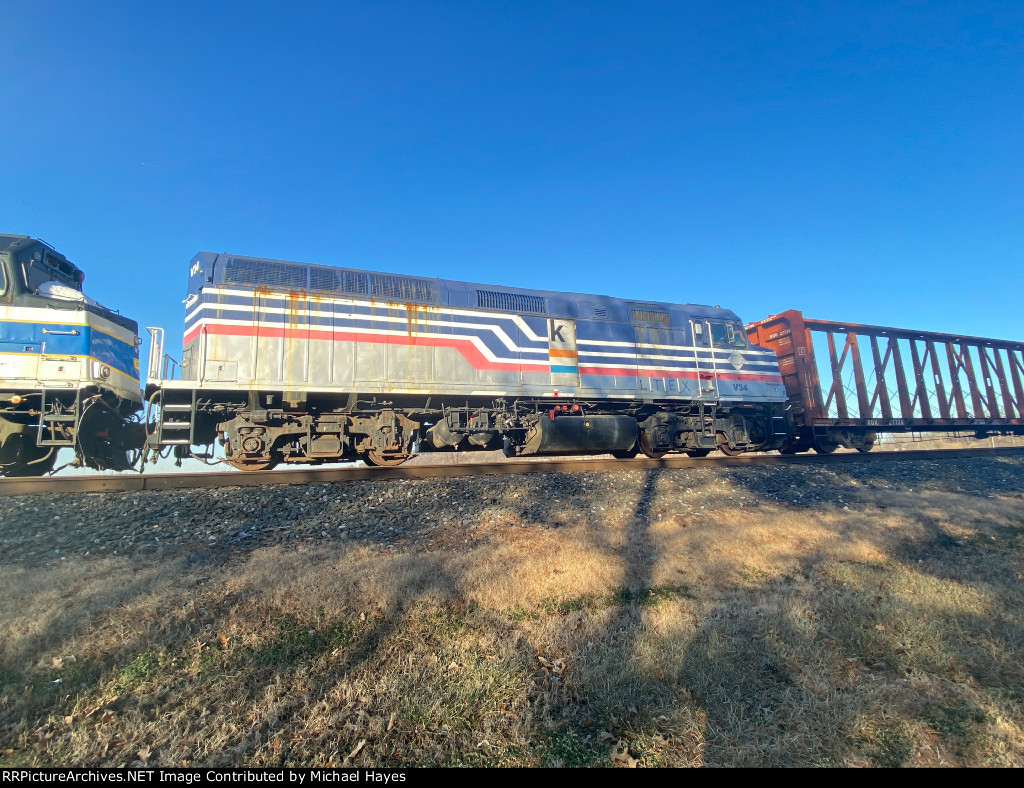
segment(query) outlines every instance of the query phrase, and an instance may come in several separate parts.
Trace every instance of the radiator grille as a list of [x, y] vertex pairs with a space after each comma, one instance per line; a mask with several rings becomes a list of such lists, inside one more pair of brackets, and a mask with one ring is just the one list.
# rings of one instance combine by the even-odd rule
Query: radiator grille
[[500, 310], [523, 314], [547, 314], [546, 299], [540, 296], [494, 291], [477, 290], [477, 306], [484, 308]]
[[632, 318], [634, 323], [658, 324], [668, 326], [670, 322], [669, 314], [666, 312], [647, 309], [634, 309], [632, 311]]
[[260, 285], [280, 289], [305, 289], [307, 285], [307, 266], [270, 261], [234, 257], [228, 259], [225, 270], [225, 281], [234, 284], [254, 286]]
[[370, 296], [389, 300], [433, 303], [437, 303], [437, 293], [436, 284], [430, 280], [381, 274], [370, 274]]
[[368, 294], [367, 274], [352, 271], [326, 268], [310, 267], [310, 289], [316, 291], [322, 291], [344, 293], [364, 296]]

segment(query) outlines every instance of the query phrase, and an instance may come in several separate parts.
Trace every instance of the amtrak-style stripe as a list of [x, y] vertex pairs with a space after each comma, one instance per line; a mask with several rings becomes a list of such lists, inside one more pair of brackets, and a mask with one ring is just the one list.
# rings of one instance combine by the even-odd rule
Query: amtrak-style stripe
[[[337, 320], [363, 319], [373, 321], [401, 322], [414, 330], [422, 326], [458, 328], [486, 325], [500, 326], [506, 337], [518, 334], [523, 349], [547, 353], [546, 318], [480, 311], [451, 307], [410, 306], [343, 299], [299, 298], [274, 294], [261, 294], [255, 299], [252, 292], [208, 289], [185, 316], [186, 334], [201, 317], [241, 320], [252, 320], [257, 311], [261, 322], [294, 323], [298, 315], [312, 326], [330, 326]], [[402, 316], [392, 314], [400, 309]]]
[[[541, 338], [538, 343], [526, 339], [515, 316], [497, 316], [492, 313], [430, 309], [431, 319], [424, 318], [419, 309], [408, 310], [411, 315], [375, 314], [370, 306], [353, 305], [343, 313], [299, 312], [302, 325], [297, 325], [296, 310], [260, 308], [258, 320], [251, 306], [246, 310], [234, 310], [229, 318], [219, 306], [202, 304], [190, 313], [185, 336], [186, 344], [197, 338], [199, 321], [244, 325], [258, 324], [260, 328], [275, 327], [300, 331], [311, 330], [348, 330], [376, 332], [383, 327], [411, 335], [472, 335], [484, 342], [497, 357], [524, 354], [549, 355], [546, 338]], [[638, 360], [648, 366], [692, 365], [695, 356], [702, 362], [714, 360], [720, 366], [727, 364], [730, 356], [739, 352], [748, 371], [759, 368], [766, 373], [778, 370], [774, 353], [757, 349], [713, 349], [688, 346], [665, 346], [605, 341], [597, 342], [580, 337], [578, 345], [598, 345], [598, 348], [580, 347], [580, 357], [593, 365], [612, 368], [624, 362], [632, 368]], [[578, 330], [585, 335], [589, 322], [580, 320]], [[608, 347], [620, 347], [627, 352], [618, 353]]]
[[[685, 379], [710, 378], [710, 370], [698, 370], [692, 358], [688, 366], [663, 366], [636, 364], [613, 367], [581, 365], [550, 364], [546, 361], [496, 356], [489, 347], [476, 336], [460, 336], [403, 332], [390, 332], [380, 329], [373, 331], [352, 331], [344, 329], [295, 328], [291, 329], [278, 326], [201, 321], [185, 339], [186, 344], [196, 339], [203, 333], [214, 336], [236, 336], [261, 338], [316, 339], [338, 342], [360, 342], [401, 346], [432, 347], [446, 347], [456, 349], [474, 369], [485, 371], [509, 371], [544, 372], [625, 377], [669, 377]], [[760, 373], [754, 370], [731, 371], [731, 366], [728, 371], [719, 369], [717, 379], [753, 382], [781, 382], [781, 375]]]

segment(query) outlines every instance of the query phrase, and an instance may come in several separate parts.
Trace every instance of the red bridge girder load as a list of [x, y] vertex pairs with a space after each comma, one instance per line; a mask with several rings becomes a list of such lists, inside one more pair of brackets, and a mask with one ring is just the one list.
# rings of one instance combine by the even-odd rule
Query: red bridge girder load
[[877, 432], [908, 432], [973, 430], [980, 436], [992, 434], [1024, 434], [1024, 343], [1018, 342], [894, 328], [806, 319], [800, 311], [790, 310], [746, 326], [750, 342], [776, 351], [790, 404], [797, 452], [812, 447], [828, 452], [839, 446], [869, 450]]

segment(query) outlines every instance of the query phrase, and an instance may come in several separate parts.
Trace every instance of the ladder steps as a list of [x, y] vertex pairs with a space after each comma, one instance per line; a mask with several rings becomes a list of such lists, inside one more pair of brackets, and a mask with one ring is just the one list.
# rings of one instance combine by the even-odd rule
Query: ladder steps
[[162, 397], [158, 404], [160, 415], [157, 422], [155, 437], [157, 446], [188, 446], [192, 444], [193, 416], [194, 402], [163, 402]]

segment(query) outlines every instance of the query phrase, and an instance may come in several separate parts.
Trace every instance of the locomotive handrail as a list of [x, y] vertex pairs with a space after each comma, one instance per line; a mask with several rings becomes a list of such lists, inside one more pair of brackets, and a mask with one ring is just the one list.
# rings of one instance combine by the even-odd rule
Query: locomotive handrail
[[149, 363], [147, 371], [147, 378], [151, 380], [157, 378], [160, 368], [160, 360], [163, 353], [164, 328], [160, 327], [147, 327], [146, 329], [151, 338], [149, 353]]
[[176, 370], [181, 366], [180, 362], [163, 352], [164, 330], [160, 327], [147, 327], [146, 331], [150, 334], [151, 340], [147, 375], [148, 379], [173, 380]]
[[168, 354], [163, 354], [162, 373], [162, 379], [167, 380], [174, 380], [177, 369], [180, 367], [180, 362], [173, 358]]

